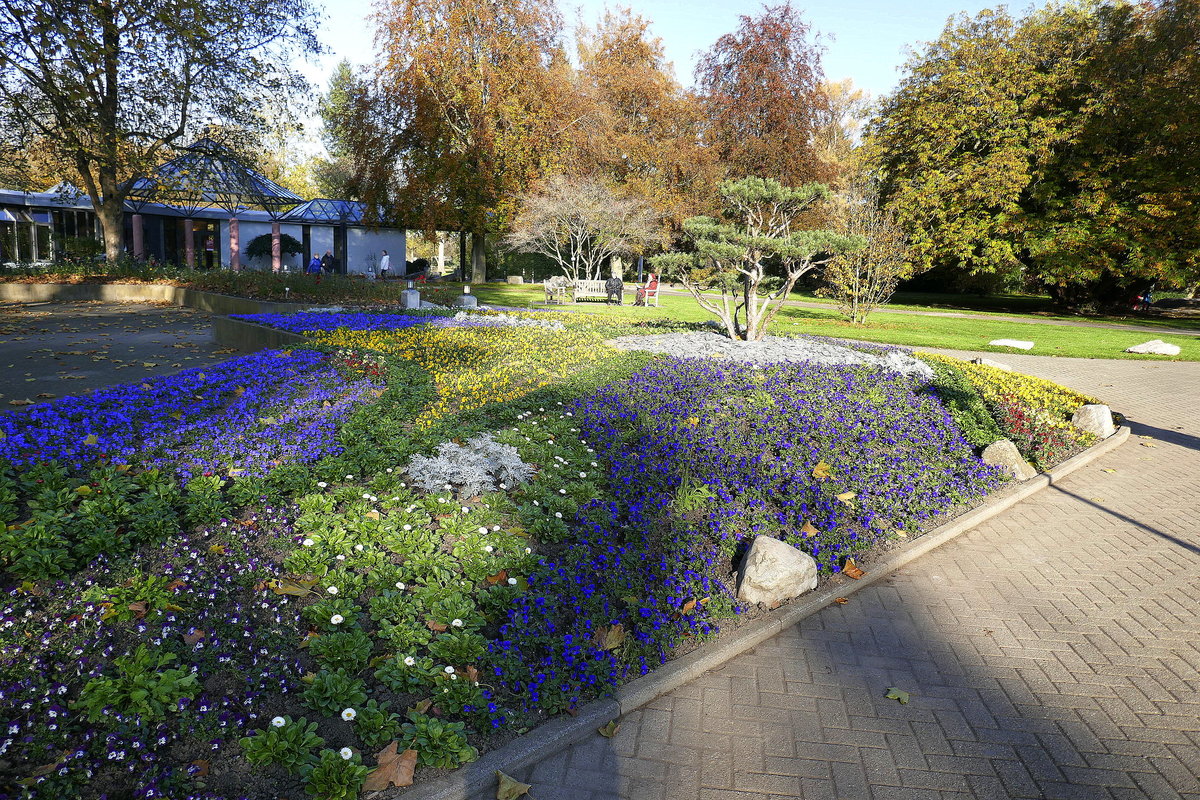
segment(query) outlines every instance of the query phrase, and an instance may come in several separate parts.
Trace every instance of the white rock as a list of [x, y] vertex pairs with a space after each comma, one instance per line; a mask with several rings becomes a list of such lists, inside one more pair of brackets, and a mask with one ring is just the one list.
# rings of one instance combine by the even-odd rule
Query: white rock
[[758, 535], [741, 563], [738, 599], [751, 605], [761, 603], [771, 608], [813, 589], [817, 584], [817, 566], [815, 560], [807, 554], [786, 543], [771, 537]]
[[1156, 339], [1128, 348], [1124, 352], [1143, 354], [1170, 355], [1168, 356], [1178, 355], [1182, 349], [1179, 346], [1167, 343], [1160, 340]]
[[1072, 422], [1075, 426], [1086, 432], [1093, 434], [1101, 438], [1105, 438], [1115, 433], [1116, 429], [1113, 423], [1111, 410], [1107, 405], [1099, 404], [1088, 404], [1080, 407], [1073, 415]]
[[989, 345], [1008, 347], [1025, 350], [1031, 350], [1034, 346], [1035, 342], [1011, 339], [999, 339], [989, 342]]
[[987, 366], [1006, 371], [1012, 371], [1012, 367], [1010, 365], [990, 359], [981, 357], [973, 359], [971, 363]]
[[1013, 478], [1019, 481], [1025, 481], [1037, 475], [1037, 471], [1025, 460], [1016, 447], [1010, 440], [1002, 439], [986, 447], [981, 456], [984, 463], [1005, 468]]

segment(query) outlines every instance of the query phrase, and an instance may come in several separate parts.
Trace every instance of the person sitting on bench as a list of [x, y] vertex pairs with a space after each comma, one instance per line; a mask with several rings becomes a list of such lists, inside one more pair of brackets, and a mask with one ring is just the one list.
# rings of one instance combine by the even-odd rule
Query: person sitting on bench
[[656, 273], [651, 272], [649, 276], [649, 282], [643, 287], [638, 287], [634, 305], [643, 306], [647, 305], [647, 299], [650, 298], [657, 300], [657, 292], [659, 280]]
[[613, 275], [605, 281], [604, 287], [606, 294], [606, 303], [611, 305], [614, 301], [618, 305], [622, 305], [622, 298], [624, 286], [620, 277]]

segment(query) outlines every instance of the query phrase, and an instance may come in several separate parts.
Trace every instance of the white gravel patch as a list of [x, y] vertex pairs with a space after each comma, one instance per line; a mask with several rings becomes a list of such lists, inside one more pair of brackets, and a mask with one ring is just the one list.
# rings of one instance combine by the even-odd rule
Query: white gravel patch
[[626, 350], [640, 350], [680, 357], [703, 358], [721, 358], [759, 364], [790, 362], [804, 362], [828, 365], [856, 364], [873, 366], [928, 382], [933, 379], [934, 373], [928, 365], [903, 351], [892, 350], [884, 354], [865, 352], [811, 338], [799, 338], [768, 336], [758, 342], [739, 342], [713, 332], [698, 332], [619, 337], [611, 341], [614, 346]]

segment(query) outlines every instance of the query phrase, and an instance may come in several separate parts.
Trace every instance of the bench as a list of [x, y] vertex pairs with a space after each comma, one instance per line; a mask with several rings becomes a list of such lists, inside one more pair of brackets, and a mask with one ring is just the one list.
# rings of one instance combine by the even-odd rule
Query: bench
[[572, 298], [573, 302], [577, 303], [582, 299], [595, 299], [606, 300], [608, 295], [604, 287], [605, 281], [601, 280], [579, 280], [574, 282], [572, 289]]
[[548, 304], [558, 303], [559, 304], [565, 304], [567, 292], [570, 287], [569, 282], [564, 278], [560, 276], [556, 276], [549, 279], [544, 282], [544, 288], [546, 296], [544, 301]]

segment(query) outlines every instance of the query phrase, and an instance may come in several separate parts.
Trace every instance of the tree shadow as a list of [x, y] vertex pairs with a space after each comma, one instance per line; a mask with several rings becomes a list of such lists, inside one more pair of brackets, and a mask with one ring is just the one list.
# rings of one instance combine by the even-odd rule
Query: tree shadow
[[1148, 437], [1192, 450], [1200, 451], [1200, 437], [1177, 430], [1171, 430], [1126, 419], [1125, 423], [1134, 435]]

